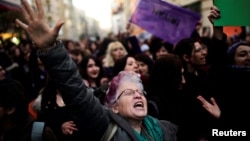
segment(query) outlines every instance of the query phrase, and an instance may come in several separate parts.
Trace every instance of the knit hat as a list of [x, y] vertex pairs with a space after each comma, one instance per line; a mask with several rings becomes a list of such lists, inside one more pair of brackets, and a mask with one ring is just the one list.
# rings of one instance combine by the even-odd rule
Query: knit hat
[[229, 47], [227, 51], [227, 55], [229, 60], [229, 63], [232, 64], [234, 63], [234, 55], [237, 48], [241, 45], [245, 45], [250, 47], [250, 44], [242, 40], [240, 40], [236, 42]]

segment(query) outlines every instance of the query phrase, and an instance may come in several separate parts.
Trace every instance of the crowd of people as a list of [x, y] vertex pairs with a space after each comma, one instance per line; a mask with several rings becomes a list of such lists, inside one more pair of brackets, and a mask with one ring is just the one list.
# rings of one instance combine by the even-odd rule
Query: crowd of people
[[[222, 140], [227, 137], [216, 137], [221, 135], [230, 137], [235, 136], [236, 141], [247, 140], [249, 126], [247, 121], [250, 117], [247, 113], [249, 105], [247, 96], [250, 77], [250, 48], [249, 35], [240, 38], [229, 42], [228, 37], [223, 32], [222, 27], [213, 26], [213, 35], [204, 37], [199, 35], [196, 30], [189, 38], [182, 39], [174, 45], [153, 35], [147, 38], [141, 39], [128, 33], [115, 36], [111, 34], [103, 39], [91, 40], [86, 37], [78, 41], [59, 39], [58, 34], [64, 22], [58, 22], [53, 28], [46, 22], [41, 0], [35, 0], [37, 9], [35, 13], [27, 1], [22, 1], [21, 11], [25, 20], [16, 19], [16, 24], [25, 32], [19, 45], [15, 45], [10, 42], [0, 44], [0, 141], [30, 141], [33, 121], [40, 121], [45, 122], [45, 128], [43, 134], [43, 141], [76, 141], [80, 140], [113, 141], [205, 141]], [[212, 5], [208, 18], [212, 24], [220, 15], [219, 9]], [[214, 128], [224, 133], [221, 134], [213, 133]]]

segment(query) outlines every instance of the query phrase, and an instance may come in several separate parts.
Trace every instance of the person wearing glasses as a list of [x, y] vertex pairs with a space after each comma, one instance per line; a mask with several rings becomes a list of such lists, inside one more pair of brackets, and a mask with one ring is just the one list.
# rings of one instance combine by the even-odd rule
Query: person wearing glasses
[[134, 129], [132, 131], [138, 140], [156, 140], [154, 141], [163, 140], [174, 140], [177, 127], [173, 124], [167, 121], [160, 121], [148, 115], [147, 114], [148, 110], [147, 104], [146, 93], [143, 89], [143, 86], [140, 77], [140, 75], [134, 72], [130, 71], [121, 71], [118, 75], [113, 78], [111, 82], [105, 98], [105, 106], [112, 111], [118, 115], [124, 120], [122, 124], [127, 124]]
[[87, 138], [93, 141], [110, 141], [108, 140], [117, 141], [141, 141], [145, 140], [164, 141], [176, 141], [177, 126], [167, 121], [161, 121], [147, 115], [147, 101], [144, 94], [142, 84], [138, 74], [129, 72], [121, 72], [115, 77], [111, 81], [105, 100], [105, 106], [103, 106], [90, 90], [84, 84], [75, 63], [69, 56], [62, 42], [56, 41], [59, 31], [63, 24], [63, 22], [58, 22], [54, 27], [50, 27], [46, 20], [46, 17], [44, 13], [42, 4], [40, 0], [36, 0], [36, 13], [26, 0], [23, 0], [21, 10], [26, 22], [26, 24], [17, 18], [16, 22], [19, 26], [26, 31], [38, 49], [38, 55], [44, 64], [51, 78], [55, 80], [64, 101], [70, 110], [70, 114], [72, 117], [83, 138]]

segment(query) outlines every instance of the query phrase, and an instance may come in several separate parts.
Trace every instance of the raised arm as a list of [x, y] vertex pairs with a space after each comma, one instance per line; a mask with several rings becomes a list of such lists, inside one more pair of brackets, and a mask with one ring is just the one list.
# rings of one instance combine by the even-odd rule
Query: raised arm
[[57, 22], [57, 23], [53, 28], [49, 27], [43, 9], [42, 4], [40, 0], [35, 0], [37, 7], [37, 12], [35, 13], [32, 9], [32, 7], [28, 4], [29, 3], [25, 0], [22, 1], [21, 11], [26, 21], [26, 23], [23, 22], [18, 19], [17, 18], [16, 22], [21, 28], [25, 30], [31, 39], [36, 45], [39, 49], [43, 49], [48, 48], [53, 46], [55, 42], [58, 35], [60, 29], [64, 23], [65, 22]]
[[213, 26], [213, 37], [219, 40], [222, 40], [224, 35], [223, 34], [223, 27], [221, 26], [214, 26], [214, 20], [215, 20], [220, 18], [220, 13], [219, 9], [215, 6], [212, 6], [210, 9], [210, 13], [208, 17], [209, 20]]
[[51, 28], [48, 24], [45, 17], [42, 5], [40, 0], [36, 0], [37, 12], [35, 13], [27, 2], [28, 1], [22, 1], [22, 13], [27, 23], [25, 23], [17, 19], [16, 23], [26, 31], [39, 50], [38, 51], [38, 55], [43, 62], [47, 71], [52, 79], [54, 79], [59, 89], [65, 103], [69, 108], [71, 112], [72, 117], [76, 124], [78, 129], [84, 133], [86, 133], [85, 137], [90, 136], [92, 140], [100, 140], [100, 139], [108, 126], [109, 122], [109, 119], [106, 112], [102, 107], [98, 99], [94, 97], [94, 94], [85, 86], [79, 73], [76, 65], [73, 60], [69, 57], [65, 48], [64, 47], [62, 42], [56, 41], [59, 31], [63, 24], [63, 22], [58, 22], [55, 27]]
[[216, 6], [212, 6], [210, 9], [210, 14], [209, 12], [208, 18], [211, 23], [213, 26], [213, 32], [212, 43], [209, 49], [209, 51], [208, 55], [210, 58], [210, 64], [211, 64], [221, 69], [222, 65], [224, 67], [227, 59], [226, 54], [228, 46], [227, 42], [227, 38], [226, 34], [223, 33], [223, 27], [221, 26], [215, 26], [213, 22], [221, 17], [219, 9]]

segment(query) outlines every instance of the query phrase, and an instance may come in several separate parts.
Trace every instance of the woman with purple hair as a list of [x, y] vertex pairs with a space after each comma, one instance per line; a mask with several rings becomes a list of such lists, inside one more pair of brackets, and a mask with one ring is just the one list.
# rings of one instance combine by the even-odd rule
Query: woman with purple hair
[[[166, 140], [165, 135], [163, 134], [170, 133], [169, 127], [171, 127], [172, 133], [176, 132], [176, 126], [169, 122], [165, 121], [160, 121], [146, 114], [148, 110], [146, 96], [145, 98], [146, 93], [143, 89], [143, 86], [140, 77], [140, 75], [134, 72], [130, 71], [121, 71], [118, 75], [114, 77], [110, 83], [110, 86], [105, 99], [105, 107], [106, 107], [123, 118], [133, 128], [133, 132], [140, 140], [144, 139], [148, 140], [152, 139], [157, 140]], [[170, 138], [174, 137], [173, 133]]]
[[26, 0], [22, 0], [22, 12], [27, 23], [24, 23], [17, 19], [16, 23], [27, 32], [30, 37], [39, 49], [37, 53], [44, 64], [51, 78], [54, 79], [59, 89], [65, 103], [70, 110], [70, 114], [78, 128], [83, 134], [83, 140], [89, 139], [93, 141], [142, 141], [146, 140], [163, 141], [176, 141], [177, 126], [167, 121], [161, 121], [147, 115], [147, 102], [139, 76], [135, 73], [127, 72], [121, 72], [111, 80], [110, 86], [105, 99], [105, 107], [103, 107], [98, 99], [93, 95], [93, 91], [91, 91], [84, 84], [75, 63], [68, 55], [61, 41], [56, 41], [59, 31], [63, 24], [63, 22], [58, 22], [55, 27], [50, 27], [46, 20], [43, 9], [42, 4], [40, 0], [36, 0], [37, 12], [34, 12]]

